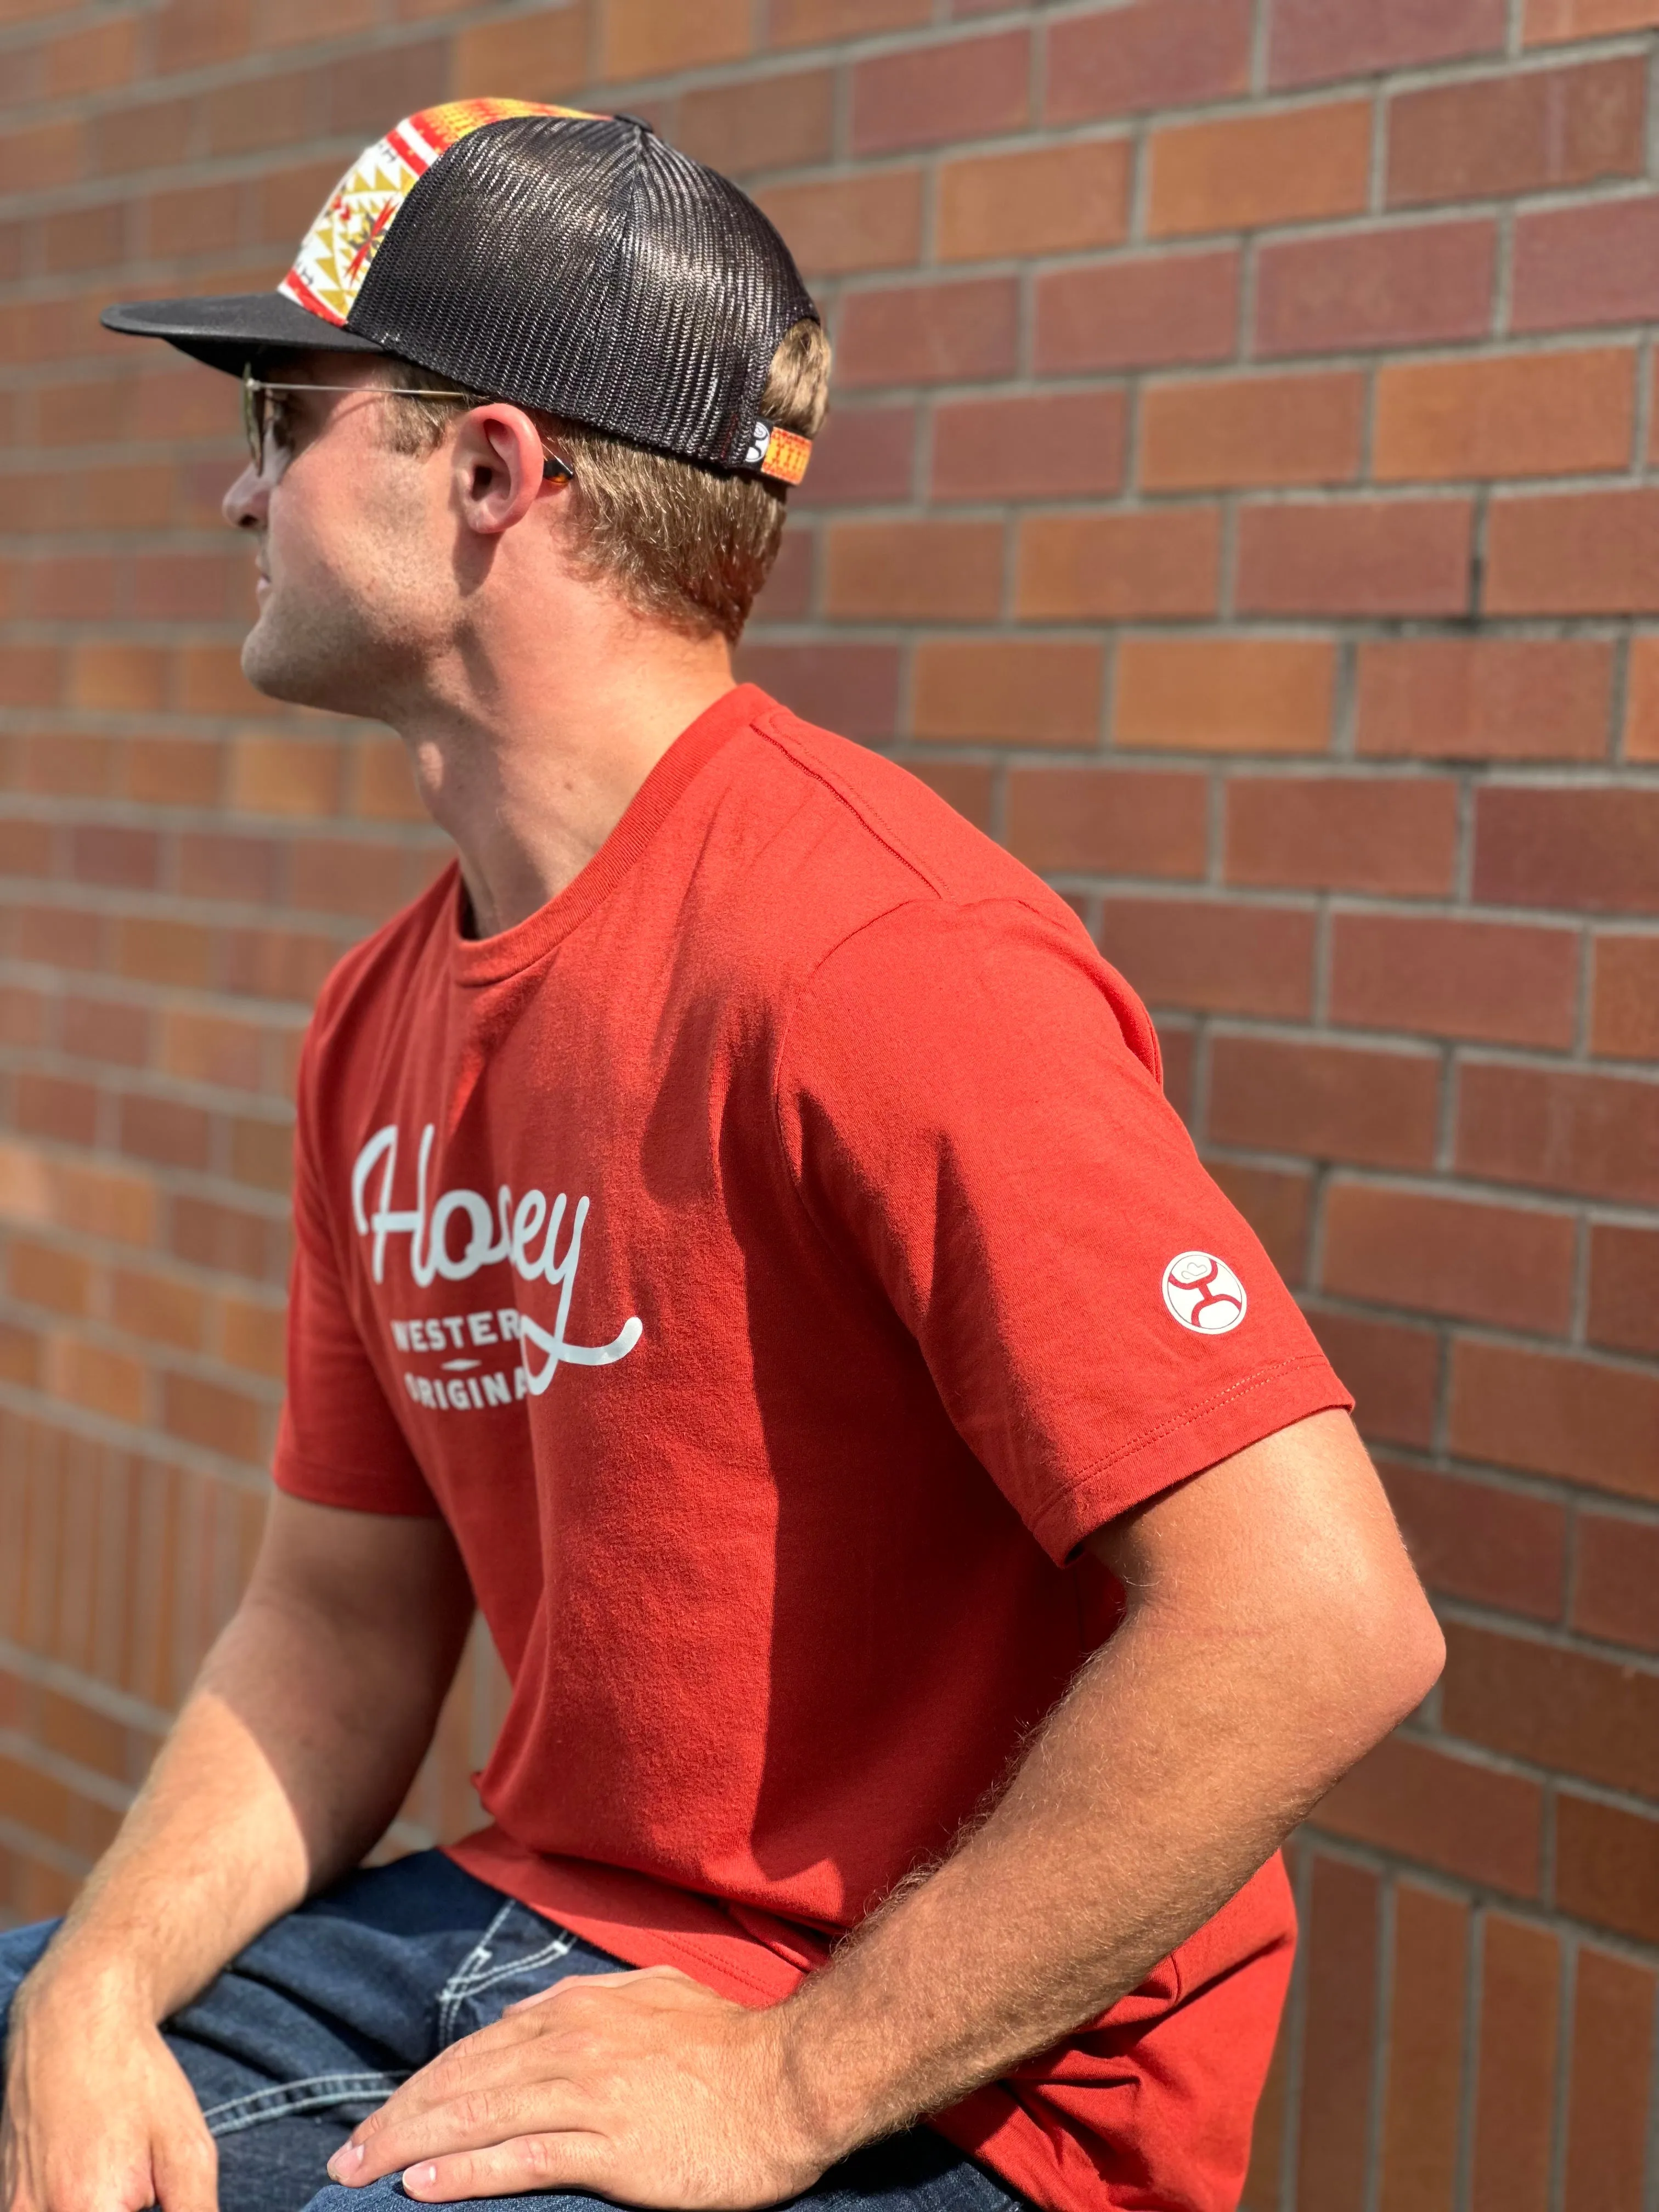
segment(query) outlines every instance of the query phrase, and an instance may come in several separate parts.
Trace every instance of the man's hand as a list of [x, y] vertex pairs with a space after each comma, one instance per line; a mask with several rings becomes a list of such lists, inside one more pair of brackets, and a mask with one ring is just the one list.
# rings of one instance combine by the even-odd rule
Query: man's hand
[[401, 2171], [404, 2190], [418, 2201], [443, 2202], [556, 2188], [581, 2188], [631, 2205], [745, 2210], [798, 2196], [833, 2161], [838, 2148], [814, 2142], [792, 2093], [785, 2045], [775, 2012], [752, 2010], [713, 1994], [672, 1967], [568, 1978], [510, 2008], [494, 2025], [453, 2045], [408, 2081], [356, 2130], [329, 2166], [334, 2179], [354, 2187]]
[[64, 1984], [48, 1982], [33, 1995], [26, 1983], [13, 2010], [0, 2133], [0, 2212], [138, 2212], [156, 2204], [166, 2212], [217, 2212], [216, 2148], [184, 2072], [143, 2008], [105, 1996], [80, 1996]]

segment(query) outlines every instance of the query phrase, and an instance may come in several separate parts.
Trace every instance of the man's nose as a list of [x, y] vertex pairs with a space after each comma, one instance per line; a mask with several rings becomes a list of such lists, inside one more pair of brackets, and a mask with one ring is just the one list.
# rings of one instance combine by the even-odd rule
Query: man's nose
[[266, 517], [270, 487], [262, 472], [248, 463], [228, 488], [222, 503], [222, 511], [228, 526], [238, 528], [258, 529], [264, 526]]

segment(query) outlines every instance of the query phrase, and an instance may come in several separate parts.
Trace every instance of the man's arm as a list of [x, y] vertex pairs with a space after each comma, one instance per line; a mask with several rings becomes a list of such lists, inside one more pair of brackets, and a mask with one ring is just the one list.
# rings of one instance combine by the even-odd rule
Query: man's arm
[[951, 2103], [1106, 2009], [1235, 1893], [1335, 1780], [1419, 1702], [1438, 1676], [1443, 1646], [1364, 1450], [1346, 1415], [1325, 1413], [1261, 1442], [1103, 1531], [1093, 1544], [1128, 1594], [1123, 1624], [1044, 1725], [994, 1811], [935, 1872], [906, 1888], [788, 2001], [766, 2013], [744, 2012], [669, 1972], [566, 1983], [436, 2060], [357, 2130], [335, 2172], [353, 2183], [404, 2168], [411, 2194], [438, 2200], [565, 2183], [641, 2204], [752, 2206], [797, 2192], [854, 2146]]
[[463, 1566], [444, 1522], [332, 1510], [277, 1494], [252, 1581], [114, 1842], [13, 2008], [0, 2145], [0, 2205], [7, 2212], [133, 2212], [158, 2201], [167, 2212], [211, 2212], [213, 2154], [187, 2087], [156, 2029], [266, 1925], [356, 1862], [392, 1818], [426, 1748], [464, 1642], [473, 1605]]

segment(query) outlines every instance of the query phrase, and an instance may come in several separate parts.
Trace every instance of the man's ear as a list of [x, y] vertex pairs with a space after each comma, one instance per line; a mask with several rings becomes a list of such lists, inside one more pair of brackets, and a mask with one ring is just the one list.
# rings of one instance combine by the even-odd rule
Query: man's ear
[[544, 486], [543, 445], [537, 431], [524, 410], [502, 402], [476, 407], [462, 419], [452, 451], [453, 479], [462, 518], [471, 530], [482, 536], [497, 536], [516, 526], [531, 510]]

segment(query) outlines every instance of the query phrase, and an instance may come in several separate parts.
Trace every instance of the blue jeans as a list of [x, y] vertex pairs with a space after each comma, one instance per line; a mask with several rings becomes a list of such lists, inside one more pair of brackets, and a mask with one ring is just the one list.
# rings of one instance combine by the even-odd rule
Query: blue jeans
[[[406, 2212], [410, 2203], [394, 2177], [349, 2191], [328, 2182], [325, 2164], [355, 2124], [438, 2051], [495, 2020], [507, 2004], [567, 1975], [614, 1971], [622, 1964], [429, 1851], [356, 1874], [264, 1931], [198, 1998], [165, 2025], [167, 2039], [189, 2079], [218, 2147], [221, 2212]], [[817, 2212], [1009, 2212], [1022, 2202], [993, 2175], [924, 2127], [860, 2150], [827, 2173], [801, 2201]], [[51, 1938], [53, 1923], [0, 1934], [0, 2047], [12, 1996]], [[477, 2212], [591, 2212], [599, 2200], [583, 2192], [485, 2200]]]

